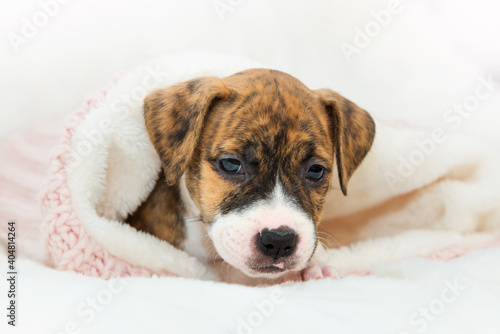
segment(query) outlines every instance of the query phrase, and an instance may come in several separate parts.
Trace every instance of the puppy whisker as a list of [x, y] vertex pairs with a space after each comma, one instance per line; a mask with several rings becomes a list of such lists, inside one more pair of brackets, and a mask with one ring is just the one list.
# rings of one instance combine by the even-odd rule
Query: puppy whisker
[[[327, 248], [336, 248], [340, 246], [340, 242], [332, 235], [329, 233], [325, 231], [318, 231], [318, 240], [325, 246], [327, 246]], [[325, 235], [325, 237], [321, 236], [324, 235]]]

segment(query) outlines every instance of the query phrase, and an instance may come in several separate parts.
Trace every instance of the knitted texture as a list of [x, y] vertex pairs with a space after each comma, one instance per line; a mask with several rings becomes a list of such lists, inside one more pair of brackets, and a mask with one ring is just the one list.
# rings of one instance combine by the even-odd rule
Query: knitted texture
[[115, 256], [95, 242], [87, 232], [75, 213], [72, 203], [71, 195], [68, 187], [66, 169], [70, 161], [71, 153], [71, 140], [76, 128], [81, 124], [89, 110], [96, 106], [97, 102], [105, 96], [107, 89], [104, 89], [88, 99], [84, 105], [67, 119], [63, 135], [60, 142], [54, 150], [50, 165], [50, 175], [46, 183], [42, 186], [41, 197], [42, 209], [45, 215], [41, 226], [42, 236], [53, 266], [60, 270], [69, 270], [92, 276], [108, 279], [113, 277], [144, 276], [152, 276], [154, 273], [147, 269], [135, 266]]

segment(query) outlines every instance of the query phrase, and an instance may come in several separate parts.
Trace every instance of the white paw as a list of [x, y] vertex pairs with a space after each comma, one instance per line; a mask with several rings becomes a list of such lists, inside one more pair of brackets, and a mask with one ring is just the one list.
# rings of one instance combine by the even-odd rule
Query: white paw
[[329, 277], [334, 279], [338, 279], [342, 277], [341, 276], [333, 267], [329, 266], [325, 266], [321, 267], [318, 265], [312, 265], [308, 267], [307, 267], [301, 271], [301, 275], [302, 281], [306, 281], [320, 279]]

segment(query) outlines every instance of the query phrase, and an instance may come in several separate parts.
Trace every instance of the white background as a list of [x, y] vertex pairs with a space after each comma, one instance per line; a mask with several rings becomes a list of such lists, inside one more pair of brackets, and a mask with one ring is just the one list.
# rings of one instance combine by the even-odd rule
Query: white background
[[[374, 19], [370, 12], [388, 8], [389, 0], [328, 1], [206, 0], [175, 1], [143, 0], [102, 1], [92, 0], [66, 0], [46, 22], [38, 23], [37, 33], [16, 49], [9, 39], [15, 34], [21, 37], [26, 20], [33, 22], [36, 15], [42, 11], [41, 2], [34, 0], [12, 1], [2, 0], [0, 5], [0, 138], [29, 122], [51, 115], [72, 111], [80, 105], [88, 92], [100, 89], [116, 74], [151, 58], [173, 52], [204, 50], [236, 54], [291, 73], [313, 88], [327, 87], [337, 90], [378, 117], [403, 121], [433, 127], [441, 125], [444, 111], [474, 92], [478, 77], [493, 74], [500, 82], [500, 21], [497, 17], [500, 5], [494, 0], [401, 1], [401, 13], [392, 16], [390, 22], [348, 63], [339, 46], [344, 42], [353, 45], [357, 27], [363, 30]], [[485, 113], [492, 110], [492, 101], [487, 101], [476, 112]], [[222, 3], [232, 8], [219, 15], [215, 5]], [[481, 132], [493, 131], [492, 122], [483, 122]], [[480, 118], [471, 116], [469, 127]], [[46, 4], [54, 1], [42, 0]]]

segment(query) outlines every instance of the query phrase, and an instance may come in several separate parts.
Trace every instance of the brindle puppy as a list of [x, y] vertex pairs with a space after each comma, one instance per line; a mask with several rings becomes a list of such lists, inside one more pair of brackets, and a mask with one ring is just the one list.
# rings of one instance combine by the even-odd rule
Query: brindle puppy
[[[311, 259], [317, 247], [317, 229], [325, 203], [326, 194], [331, 187], [335, 158], [342, 191], [346, 196], [348, 181], [371, 147], [375, 133], [375, 125], [369, 113], [329, 89], [311, 90], [290, 75], [275, 70], [252, 69], [224, 78], [208, 77], [198, 78], [156, 91], [147, 96], [144, 102], [144, 114], [147, 131], [164, 167], [155, 188], [143, 204], [128, 220], [129, 224], [200, 257], [209, 252], [206, 241], [211, 241], [218, 257], [247, 276], [275, 278], [290, 272], [302, 272], [304, 278], [328, 275], [328, 271], [318, 269]], [[207, 233], [210, 240], [202, 238]]]

